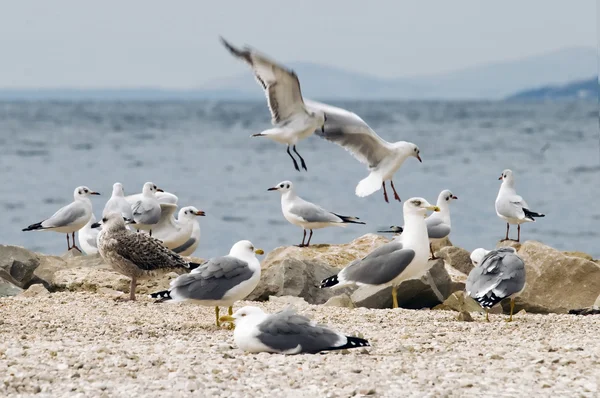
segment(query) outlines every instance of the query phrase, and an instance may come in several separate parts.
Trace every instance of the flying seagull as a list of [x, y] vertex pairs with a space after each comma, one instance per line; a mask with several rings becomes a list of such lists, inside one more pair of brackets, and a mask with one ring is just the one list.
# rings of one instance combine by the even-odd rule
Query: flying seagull
[[317, 110], [309, 110], [304, 103], [298, 77], [294, 71], [288, 69], [247, 46], [241, 49], [235, 47], [221, 37], [221, 42], [231, 54], [247, 63], [252, 69], [258, 82], [264, 90], [271, 115], [271, 123], [275, 127], [251, 136], [256, 137], [266, 137], [283, 144], [287, 144], [287, 153], [292, 159], [296, 170], [300, 171], [296, 160], [290, 151], [290, 146], [300, 159], [302, 168], [307, 171], [306, 163], [296, 149], [296, 143], [310, 136], [318, 128], [322, 129], [327, 117], [324, 112]]

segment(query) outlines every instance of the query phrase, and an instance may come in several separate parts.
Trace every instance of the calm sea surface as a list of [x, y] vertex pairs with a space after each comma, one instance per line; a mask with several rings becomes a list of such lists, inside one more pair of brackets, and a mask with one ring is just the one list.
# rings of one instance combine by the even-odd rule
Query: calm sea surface
[[[103, 195], [92, 199], [98, 217], [115, 181], [123, 183], [127, 194], [138, 193], [146, 180], [179, 196], [179, 206], [193, 205], [207, 213], [201, 220], [202, 238], [195, 255], [205, 257], [226, 254], [233, 243], [243, 238], [268, 251], [280, 245], [298, 244], [303, 230], [286, 222], [280, 210], [280, 194], [266, 190], [282, 180], [293, 180], [301, 196], [334, 212], [359, 217], [368, 224], [315, 230], [312, 243], [342, 243], [389, 225], [402, 225], [402, 203], [384, 203], [381, 191], [363, 199], [353, 195], [357, 182], [368, 174], [366, 168], [342, 149], [315, 136], [299, 143], [298, 150], [307, 162], [308, 172], [296, 172], [283, 146], [251, 135], [269, 127], [269, 113], [264, 102], [175, 102], [155, 103], [133, 102], [0, 102], [0, 187], [0, 243], [21, 245], [36, 251], [59, 254], [65, 251], [65, 235], [52, 232], [21, 232], [21, 228], [50, 216], [56, 209], [72, 201], [74, 187], [85, 184]], [[600, 258], [600, 154], [597, 103], [407, 102], [331, 102], [356, 112], [387, 141], [408, 140], [420, 146], [423, 164], [411, 157], [395, 176], [395, 185], [403, 201], [417, 195], [435, 203], [439, 191], [450, 188], [460, 199], [452, 204], [452, 243], [470, 250], [493, 246], [505, 234], [505, 223], [495, 215], [494, 203], [500, 183], [497, 179], [505, 167], [515, 171], [517, 189], [534, 211], [545, 213], [546, 217], [522, 227], [522, 238], [538, 240], [562, 250], [580, 250]]]

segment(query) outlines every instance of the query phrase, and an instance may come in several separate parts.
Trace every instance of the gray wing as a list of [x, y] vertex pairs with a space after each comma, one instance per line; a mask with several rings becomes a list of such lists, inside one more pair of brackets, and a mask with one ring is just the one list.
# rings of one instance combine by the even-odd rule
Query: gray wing
[[346, 344], [346, 338], [338, 333], [324, 327], [317, 325], [309, 319], [288, 309], [271, 315], [261, 323], [258, 326], [260, 333], [256, 336], [262, 343], [271, 348], [278, 351], [284, 351], [293, 350], [300, 346], [300, 352], [305, 353], [316, 353], [324, 350], [333, 349]]
[[60, 209], [49, 218], [43, 221], [40, 225], [44, 228], [52, 228], [63, 227], [68, 226], [75, 223], [79, 220], [86, 215], [86, 205], [80, 201], [76, 201]]
[[324, 104], [314, 101], [306, 100], [306, 105], [309, 111], [321, 111], [326, 114], [325, 131], [317, 130], [315, 134], [342, 147], [348, 151], [358, 160], [371, 168], [375, 168], [387, 156], [391, 153], [391, 145], [380, 137], [356, 114], [343, 109]]
[[466, 284], [466, 289], [467, 293], [485, 307], [490, 307], [494, 305], [505, 298], [522, 290], [525, 284], [525, 266], [523, 260], [510, 248], [502, 248], [490, 251], [482, 260], [481, 263], [470, 272]]
[[163, 246], [160, 241], [146, 234], [126, 231], [116, 237], [116, 244], [112, 245], [111, 249], [116, 251], [118, 255], [131, 262], [140, 269], [148, 271], [170, 268], [181, 268], [190, 269], [190, 264], [177, 254]]
[[183, 244], [173, 249], [172, 250], [176, 253], [181, 253], [188, 249], [189, 248], [196, 242], [196, 238], [192, 237], [189, 239]]
[[330, 212], [312, 203], [299, 199], [297, 199], [289, 210], [291, 213], [301, 218], [307, 222], [325, 222], [340, 223], [344, 221], [341, 218]]
[[176, 295], [186, 299], [201, 300], [219, 300], [223, 298], [227, 292], [244, 281], [250, 279], [254, 273], [249, 267], [247, 263], [232, 256], [225, 256], [213, 258], [206, 262], [189, 274], [182, 275], [171, 282], [171, 291], [175, 290]]
[[441, 218], [434, 218], [431, 216], [426, 219], [426, 223], [427, 227], [428, 237], [432, 239], [440, 239], [445, 237], [449, 235], [451, 231], [451, 227], [443, 222]]
[[265, 91], [272, 118], [272, 124], [276, 125], [296, 114], [301, 113], [306, 113], [303, 100], [299, 81], [297, 75], [291, 70], [287, 69], [251, 48], [247, 47], [240, 49], [236, 48], [221, 37], [222, 44], [228, 49], [230, 53], [251, 66], [255, 75], [257, 81]]
[[157, 202], [140, 200], [132, 206], [132, 214], [134, 219], [136, 223], [143, 224], [156, 224], [160, 219], [161, 213], [161, 209]]
[[387, 283], [399, 276], [413, 260], [415, 253], [412, 249], [403, 249], [402, 243], [396, 240], [394, 240], [376, 249], [363, 258], [352, 263], [341, 271], [338, 276], [347, 281], [356, 282], [372, 285], [379, 285]]

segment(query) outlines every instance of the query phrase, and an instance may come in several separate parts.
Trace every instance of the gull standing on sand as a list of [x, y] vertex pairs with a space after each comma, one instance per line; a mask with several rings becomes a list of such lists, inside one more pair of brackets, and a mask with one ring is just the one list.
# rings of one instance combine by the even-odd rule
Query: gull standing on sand
[[161, 208], [159, 203], [155, 196], [155, 192], [163, 192], [162, 189], [157, 188], [155, 184], [151, 182], [146, 182], [143, 187], [142, 195], [138, 201], [132, 205], [132, 213], [135, 224], [136, 231], [143, 230], [148, 230], [150, 235], [152, 235], [152, 228], [159, 222], [161, 215]]
[[247, 63], [252, 68], [256, 79], [263, 89], [267, 98], [267, 102], [271, 115], [271, 123], [275, 127], [251, 136], [256, 137], [266, 137], [280, 143], [287, 145], [287, 153], [292, 159], [296, 170], [300, 171], [296, 160], [290, 151], [290, 145], [300, 159], [302, 168], [307, 171], [306, 163], [296, 149], [296, 143], [310, 136], [318, 128], [322, 129], [327, 118], [324, 112], [317, 110], [311, 110], [305, 105], [297, 75], [291, 70], [287, 69], [254, 50], [248, 47], [241, 49], [236, 48], [221, 37], [221, 41], [231, 54]]
[[296, 313], [293, 309], [289, 308], [274, 314], [265, 313], [261, 308], [253, 306], [245, 306], [236, 311], [233, 315], [220, 317], [221, 322], [231, 322], [235, 323], [234, 340], [240, 350], [252, 353], [264, 352], [288, 354], [313, 353], [325, 351], [355, 348], [370, 346], [369, 342], [363, 338], [348, 336], [317, 324], [306, 317]]
[[189, 256], [194, 253], [199, 244], [199, 242], [201, 235], [201, 231], [199, 223], [197, 218], [193, 218], [192, 222], [192, 232], [190, 238], [186, 242], [179, 246], [171, 250], [183, 256]]
[[495, 208], [498, 216], [507, 222], [506, 238], [501, 241], [509, 240], [509, 232], [510, 224], [517, 224], [518, 236], [516, 242], [520, 242], [520, 224], [528, 222], [535, 222], [534, 217], [543, 217], [546, 215], [531, 211], [528, 205], [522, 197], [516, 194], [513, 172], [509, 169], [505, 169], [499, 178], [502, 182], [498, 195], [495, 202]]
[[200, 265], [185, 261], [182, 257], [166, 248], [156, 239], [146, 234], [136, 233], [127, 229], [122, 216], [118, 213], [110, 213], [102, 218], [102, 229], [98, 238], [98, 251], [105, 262], [111, 265], [114, 270], [126, 276], [131, 278], [130, 291], [130, 300], [135, 300], [135, 292], [137, 280], [152, 275], [155, 271], [173, 269], [194, 269]]
[[[86, 225], [92, 216], [92, 204], [89, 195], [100, 195], [99, 193], [91, 190], [85, 186], [79, 186], [74, 191], [74, 201], [68, 205], [61, 208], [49, 218], [37, 223], [30, 225], [21, 231], [53, 231], [67, 234], [67, 240], [68, 250], [75, 249], [82, 251], [76, 246], [75, 239], [75, 232], [78, 231]], [[69, 238], [69, 234], [72, 234], [72, 247]]]
[[96, 217], [92, 214], [90, 219], [86, 225], [79, 231], [78, 236], [78, 240], [82, 250], [87, 255], [92, 255], [98, 253], [97, 243], [97, 239], [100, 232], [100, 227], [92, 228], [92, 224], [96, 224]]
[[[302, 243], [297, 246], [302, 247], [308, 247], [313, 234], [313, 229], [318, 229], [331, 226], [346, 227], [348, 223], [359, 224], [365, 224], [364, 222], [356, 221], [360, 219], [356, 217], [344, 216], [330, 212], [310, 202], [304, 200], [296, 195], [292, 182], [288, 181], [283, 181], [274, 187], [268, 188], [268, 191], [279, 191], [281, 194], [281, 205], [283, 214], [287, 221], [295, 225], [302, 227], [304, 233]], [[305, 245], [306, 233], [307, 228], [310, 232], [308, 241]]]
[[514, 298], [520, 294], [525, 286], [526, 278], [524, 261], [516, 254], [516, 250], [511, 247], [503, 247], [491, 251], [480, 248], [473, 251], [470, 257], [475, 268], [472, 269], [468, 276], [465, 289], [468, 295], [478, 302], [481, 307], [485, 309], [486, 315], [486, 321], [489, 321], [488, 310], [501, 301], [506, 298], [510, 298], [510, 317], [507, 321], [513, 321]]
[[233, 313], [232, 304], [247, 297], [255, 289], [260, 280], [261, 270], [260, 263], [255, 254], [261, 255], [265, 252], [260, 249], [256, 249], [250, 241], [242, 240], [233, 245], [228, 255], [226, 256], [212, 258], [188, 274], [181, 275], [172, 281], [169, 290], [153, 293], [149, 296], [165, 301], [177, 302], [188, 301], [202, 305], [215, 307], [216, 325], [220, 327], [219, 312], [219, 306], [228, 306], [229, 316]]
[[191, 237], [193, 230], [193, 222], [197, 216], [205, 216], [205, 212], [197, 210], [194, 206], [188, 206], [181, 209], [178, 214], [178, 219], [175, 219], [174, 215], [177, 205], [171, 204], [160, 204], [161, 212], [161, 216], [159, 222], [153, 228], [153, 237], [160, 240], [164, 246], [172, 250], [186, 243]]
[[440, 210], [439, 212], [435, 212], [426, 219], [427, 233], [428, 233], [431, 258], [429, 259], [436, 259], [433, 249], [433, 243], [438, 242], [449, 235], [451, 231], [451, 225], [449, 205], [451, 201], [459, 199], [449, 190], [444, 190], [439, 195], [437, 201], [437, 206]]
[[111, 198], [107, 202], [104, 208], [102, 215], [103, 216], [109, 213], [114, 212], [120, 213], [123, 217], [129, 220], [133, 219], [132, 208], [128, 201], [125, 198], [123, 185], [119, 182], [113, 183], [113, 188]]
[[360, 162], [368, 166], [370, 173], [367, 177], [360, 181], [355, 190], [355, 194], [360, 197], [367, 197], [383, 187], [384, 200], [389, 203], [385, 183], [389, 180], [396, 200], [402, 201], [395, 189], [392, 178], [408, 157], [415, 157], [422, 163], [418, 146], [410, 142], [402, 141], [391, 143], [384, 140], [380, 137], [355, 113], [339, 108], [313, 101], [306, 100], [307, 107], [314, 112], [323, 112], [328, 116], [324, 127], [321, 131], [317, 131], [316, 135], [340, 146], [347, 150]]
[[374, 250], [365, 257], [355, 261], [340, 271], [337, 275], [324, 279], [321, 283], [321, 288], [332, 287], [341, 287], [353, 284], [359, 285], [386, 286], [392, 285], [392, 308], [398, 308], [397, 293], [397, 286], [405, 280], [422, 277], [429, 270], [428, 259], [429, 250], [427, 230], [425, 222], [425, 217], [427, 210], [440, 211], [439, 207], [429, 204], [424, 198], [410, 198], [403, 206], [403, 214], [405, 223], [402, 235], [388, 243]]

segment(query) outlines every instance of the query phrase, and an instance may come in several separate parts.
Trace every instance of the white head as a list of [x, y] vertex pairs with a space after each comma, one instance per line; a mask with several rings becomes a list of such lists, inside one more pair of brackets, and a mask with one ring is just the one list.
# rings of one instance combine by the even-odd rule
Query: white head
[[146, 182], [143, 186], [142, 193], [143, 195], [148, 196], [154, 196], [156, 192], [163, 192], [163, 190], [158, 188], [157, 187], [154, 183], [150, 182]]
[[181, 208], [178, 214], [178, 219], [179, 221], [186, 220], [184, 221], [189, 221], [193, 220], [196, 216], [205, 216], [205, 212], [197, 209], [193, 206], [189, 206]]
[[311, 113], [311, 116], [316, 119], [318, 126], [320, 126], [323, 133], [325, 132], [325, 123], [327, 120], [327, 116], [325, 112], [317, 110], [317, 111]]
[[124, 197], [124, 190], [123, 185], [119, 182], [117, 182], [113, 184], [112, 196], [115, 196]]
[[437, 205], [441, 207], [442, 206], [449, 204], [451, 201], [459, 199], [449, 190], [444, 190], [439, 194], [437, 202]]
[[440, 210], [438, 206], [433, 206], [423, 198], [417, 197], [413, 197], [406, 201], [403, 206], [403, 210], [404, 214], [415, 214], [420, 215], [424, 217], [428, 209], [434, 211], [439, 212]]
[[102, 230], [108, 232], [112, 232], [122, 230], [127, 230], [125, 221], [123, 217], [120, 213], [112, 212], [108, 212], [110, 213], [105, 214], [102, 219], [100, 225], [102, 226]]
[[416, 158], [421, 162], [423, 161], [420, 157], [420, 150], [418, 146], [416, 144], [404, 141], [399, 141], [394, 144], [396, 148], [398, 148], [406, 154], [406, 155], [411, 156]]
[[84, 186], [78, 186], [74, 191], [74, 199], [76, 200], [80, 200], [85, 198], [89, 198], [90, 195], [100, 195], [100, 193], [90, 190], [88, 187]]
[[472, 264], [476, 267], [480, 264], [485, 255], [490, 252], [490, 251], [483, 248], [477, 248], [471, 253], [470, 258], [472, 262]]
[[293, 192], [295, 190], [291, 181], [282, 181], [275, 186], [267, 189], [269, 190], [267, 191], [278, 191], [282, 194], [289, 192]]
[[231, 249], [229, 255], [242, 259], [250, 259], [255, 258], [255, 254], [261, 255], [265, 253], [262, 249], [255, 249], [254, 245], [250, 241], [246, 240], [241, 240], [234, 244]]
[[503, 183], [506, 183], [510, 185], [514, 184], [514, 178], [512, 170], [508, 169], [505, 169], [502, 173], [502, 174], [498, 179], [503, 181]]
[[245, 306], [235, 311], [231, 316], [227, 315], [219, 318], [220, 322], [233, 322], [237, 327], [241, 323], [250, 322], [253, 324], [261, 323], [260, 322], [269, 315], [260, 308], [255, 306]]

